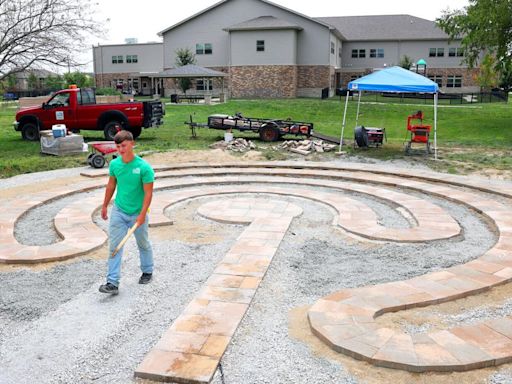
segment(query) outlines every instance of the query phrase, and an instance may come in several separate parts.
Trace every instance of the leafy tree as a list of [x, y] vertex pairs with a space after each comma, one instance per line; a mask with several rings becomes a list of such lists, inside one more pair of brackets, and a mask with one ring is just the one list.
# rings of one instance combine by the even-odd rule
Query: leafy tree
[[465, 55], [464, 60], [470, 67], [474, 67], [480, 60], [482, 51], [492, 54], [496, 58], [495, 65], [495, 70], [502, 70], [504, 65], [508, 67], [512, 61], [512, 0], [469, 0], [469, 5], [461, 10], [450, 11], [448, 10], [443, 13], [442, 17], [436, 20], [440, 28], [446, 32], [452, 39], [457, 38], [462, 38], [461, 42]]
[[78, 88], [82, 88], [91, 87], [93, 83], [92, 78], [88, 75], [82, 72], [72, 72], [64, 74], [64, 79], [65, 87], [68, 87], [73, 84], [77, 86]]
[[480, 86], [484, 90], [489, 90], [496, 87], [499, 83], [500, 75], [494, 70], [495, 64], [495, 58], [490, 54], [486, 54], [482, 60], [479, 72], [477, 76], [477, 80]]
[[401, 67], [408, 70], [410, 69], [413, 63], [411, 58], [409, 56], [405, 55], [401, 58], [399, 65]]
[[29, 90], [34, 90], [38, 88], [38, 79], [36, 75], [32, 72], [31, 71], [27, 79], [27, 85]]
[[[179, 67], [191, 64], [195, 64], [196, 62], [195, 54], [188, 48], [180, 48], [175, 51], [176, 57], [176, 65]], [[186, 94], [186, 91], [191, 88], [192, 82], [190, 78], [178, 78], [178, 84], [181, 90]]]
[[49, 89], [49, 90], [56, 91], [62, 89], [63, 89], [63, 81], [62, 76], [58, 75], [54, 76], [50, 75], [45, 79], [45, 87]]
[[87, 47], [86, 40], [92, 34], [99, 34], [101, 30], [101, 24], [95, 20], [93, 5], [95, 3], [85, 0], [0, 0], [0, 81], [8, 75], [24, 71], [28, 68], [50, 66], [65, 67], [69, 65], [76, 66], [81, 64], [75, 58], [80, 49]]

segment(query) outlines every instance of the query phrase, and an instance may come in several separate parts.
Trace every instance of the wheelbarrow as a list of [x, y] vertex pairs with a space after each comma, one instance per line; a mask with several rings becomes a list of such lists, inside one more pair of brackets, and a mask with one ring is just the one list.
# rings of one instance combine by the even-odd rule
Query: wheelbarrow
[[107, 161], [107, 157], [111, 157], [111, 159], [115, 159], [117, 156], [117, 149], [115, 141], [99, 141], [95, 142], [89, 142], [88, 144], [91, 149], [91, 152], [88, 156], [87, 160], [87, 164], [95, 168], [103, 168]]

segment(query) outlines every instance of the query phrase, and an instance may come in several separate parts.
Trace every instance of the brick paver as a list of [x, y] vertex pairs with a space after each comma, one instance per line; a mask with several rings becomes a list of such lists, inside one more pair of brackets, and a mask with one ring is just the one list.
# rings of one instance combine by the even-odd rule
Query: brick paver
[[[335, 350], [376, 365], [416, 372], [431, 371], [461, 371], [501, 364], [512, 361], [512, 318], [494, 319], [469, 326], [417, 335], [407, 335], [399, 330], [381, 326], [376, 318], [384, 313], [445, 302], [481, 292], [499, 284], [509, 283], [512, 278], [512, 221], [509, 207], [480, 191], [512, 198], [512, 191], [499, 183], [471, 180], [453, 175], [440, 175], [425, 171], [391, 170], [374, 166], [370, 169], [361, 169], [360, 165], [336, 166], [329, 164], [262, 162], [253, 164], [186, 164], [157, 167], [156, 189], [167, 189], [156, 194], [150, 224], [154, 226], [169, 224], [170, 220], [163, 214], [165, 207], [197, 197], [252, 193], [291, 196], [322, 202], [337, 211], [333, 223], [352, 235], [379, 241], [421, 242], [454, 237], [461, 233], [460, 225], [440, 207], [407, 191], [411, 190], [453, 201], [470, 207], [486, 217], [499, 234], [497, 243], [475, 261], [404, 281], [343, 290], [320, 299], [310, 309], [308, 317], [313, 332]], [[209, 381], [251, 301], [293, 217], [298, 214], [293, 204], [273, 204], [273, 200], [257, 204], [253, 198], [227, 198], [203, 205], [197, 213], [214, 220], [230, 223], [241, 223], [249, 225], [189, 305], [144, 360], [135, 373], [139, 376], [153, 379], [203, 383]], [[23, 246], [13, 236], [16, 220], [32, 207], [75, 192], [102, 186], [106, 172], [102, 170], [83, 173], [90, 178], [84, 183], [0, 203], [0, 262], [33, 262], [67, 258], [90, 251], [105, 242], [105, 235], [92, 224], [91, 214], [102, 202], [97, 195], [66, 207], [55, 217], [55, 225], [63, 240], [49, 246]], [[412, 224], [406, 229], [387, 228], [380, 224], [378, 215], [364, 203], [338, 191], [368, 195], [408, 213]]]

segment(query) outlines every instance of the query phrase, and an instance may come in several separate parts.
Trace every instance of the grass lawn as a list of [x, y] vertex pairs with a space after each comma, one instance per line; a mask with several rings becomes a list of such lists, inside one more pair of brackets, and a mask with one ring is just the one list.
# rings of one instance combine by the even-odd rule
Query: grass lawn
[[[210, 144], [223, 138], [223, 131], [203, 129], [198, 129], [198, 138], [192, 140], [190, 129], [184, 124], [192, 113], [194, 121], [205, 123], [208, 115], [215, 113], [233, 114], [239, 112], [248, 117], [279, 118], [290, 118], [314, 123], [315, 131], [325, 134], [339, 137], [343, 114], [343, 102], [337, 97], [325, 100], [309, 99], [274, 100], [233, 100], [221, 105], [167, 105], [164, 125], [158, 128], [145, 130], [137, 142], [139, 151], [167, 151], [179, 149], [207, 149]], [[512, 163], [511, 151], [512, 137], [512, 105], [503, 103], [456, 105], [441, 105], [438, 110], [438, 141], [441, 159], [434, 167], [454, 172], [461, 163], [465, 168], [488, 166], [506, 170]], [[0, 109], [0, 177], [8, 177], [16, 174], [83, 165], [87, 154], [59, 157], [40, 154], [39, 143], [23, 141], [19, 132], [15, 132], [12, 126], [16, 109], [14, 104], [3, 104]], [[391, 99], [389, 103], [377, 103], [369, 97], [361, 106], [359, 123], [366, 126], [385, 127], [388, 141], [382, 149], [354, 150], [360, 155], [387, 159], [404, 157], [402, 145], [406, 135], [406, 116], [422, 108], [427, 118], [426, 123], [433, 123], [433, 105], [401, 103]], [[345, 135], [345, 139], [352, 139], [357, 104], [354, 100], [349, 103]], [[98, 131], [82, 132], [86, 141], [103, 139], [103, 133]], [[257, 139], [255, 134], [245, 134], [242, 136]], [[345, 146], [349, 153], [355, 152], [351, 146]], [[235, 137], [243, 135], [235, 131]]]

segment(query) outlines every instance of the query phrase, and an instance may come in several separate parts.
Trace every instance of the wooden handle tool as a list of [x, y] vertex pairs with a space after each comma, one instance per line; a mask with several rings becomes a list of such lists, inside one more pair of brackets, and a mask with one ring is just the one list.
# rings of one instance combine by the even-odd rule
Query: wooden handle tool
[[125, 236], [117, 246], [113, 252], [112, 251], [111, 257], [114, 257], [118, 252], [124, 245], [129, 238], [139, 226], [137, 222], [135, 222], [135, 224], [130, 228]]

